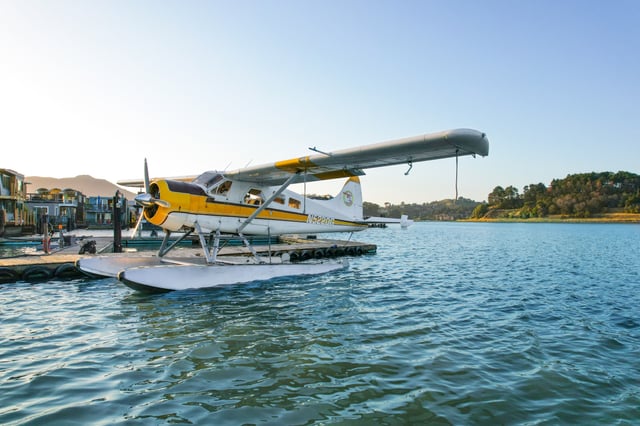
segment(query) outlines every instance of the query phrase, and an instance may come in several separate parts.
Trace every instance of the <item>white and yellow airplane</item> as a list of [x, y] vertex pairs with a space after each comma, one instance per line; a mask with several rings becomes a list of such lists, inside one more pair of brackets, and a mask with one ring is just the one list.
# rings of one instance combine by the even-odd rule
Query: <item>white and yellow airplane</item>
[[[359, 176], [365, 175], [363, 169], [404, 164], [410, 168], [417, 162], [470, 155], [488, 156], [489, 143], [484, 133], [469, 129], [456, 129], [325, 153], [310, 147], [317, 154], [224, 172], [208, 171], [194, 178], [149, 180], [146, 162], [144, 181], [119, 181], [122, 186], [144, 186], [145, 192], [134, 198], [143, 208], [144, 219], [164, 229], [165, 236], [157, 257], [162, 258], [183, 238], [195, 232], [199, 237], [206, 261], [205, 265], [152, 261], [152, 263], [124, 261], [115, 264], [113, 260], [81, 260], [78, 266], [88, 272], [116, 276], [127, 285], [136, 288], [168, 290], [207, 287], [293, 275], [320, 273], [345, 267], [345, 263], [337, 261], [308, 264], [261, 262], [241, 267], [222, 265], [217, 256], [220, 238], [227, 233], [240, 236], [251, 249], [245, 235], [313, 234], [331, 232], [359, 231], [368, 227], [363, 217], [362, 199]], [[346, 177], [346, 182], [337, 197], [326, 200], [313, 199], [287, 189], [292, 184], [312, 182]], [[169, 245], [169, 238], [172, 232], [183, 232], [179, 240]]]

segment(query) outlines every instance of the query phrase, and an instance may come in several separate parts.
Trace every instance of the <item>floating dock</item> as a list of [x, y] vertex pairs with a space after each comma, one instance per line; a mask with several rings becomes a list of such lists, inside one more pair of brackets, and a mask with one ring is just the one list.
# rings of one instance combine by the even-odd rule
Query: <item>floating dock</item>
[[[123, 253], [113, 253], [113, 239], [108, 237], [89, 237], [78, 243], [73, 243], [61, 249], [55, 249], [49, 254], [26, 255], [6, 258], [0, 258], [0, 284], [19, 281], [43, 281], [54, 278], [75, 278], [83, 275], [75, 266], [77, 260], [84, 257], [103, 256], [127, 256], [133, 253], [154, 255], [160, 243], [160, 239], [122, 239]], [[296, 237], [281, 237], [277, 239], [258, 241], [251, 241], [253, 247], [259, 256], [280, 256], [286, 252], [292, 262], [316, 259], [375, 254], [377, 250], [377, 245], [352, 241], [321, 239], [312, 239]], [[240, 245], [239, 240], [230, 242], [219, 250], [218, 256], [250, 256], [251, 252], [247, 247]], [[200, 258], [203, 254], [198, 242], [187, 241], [185, 244], [174, 249], [172, 255]], [[80, 249], [85, 241], [95, 241], [96, 254], [79, 254]], [[150, 246], [156, 245], [155, 249]]]

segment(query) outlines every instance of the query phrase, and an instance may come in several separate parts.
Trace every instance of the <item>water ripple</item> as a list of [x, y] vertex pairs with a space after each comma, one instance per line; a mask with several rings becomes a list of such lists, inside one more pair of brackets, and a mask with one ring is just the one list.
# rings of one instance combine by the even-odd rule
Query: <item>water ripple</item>
[[640, 230], [635, 226], [479, 224], [417, 224], [409, 232], [394, 229], [365, 231], [359, 238], [379, 244], [379, 255], [354, 258], [349, 269], [336, 274], [204, 291], [188, 291], [149, 296], [134, 293], [113, 280], [80, 280], [0, 285], [1, 322], [0, 347], [0, 424], [82, 423], [101, 424], [331, 424], [633, 424], [640, 418], [640, 277]]

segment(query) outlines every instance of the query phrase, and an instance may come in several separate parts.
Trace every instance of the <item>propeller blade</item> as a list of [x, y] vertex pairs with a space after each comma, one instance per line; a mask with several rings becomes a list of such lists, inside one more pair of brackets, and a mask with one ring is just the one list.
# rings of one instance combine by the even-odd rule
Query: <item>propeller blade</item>
[[144, 178], [145, 192], [148, 193], [149, 193], [150, 189], [150, 182], [148, 170], [147, 160], [145, 157], [144, 162]]
[[162, 207], [169, 208], [171, 207], [171, 205], [168, 201], [160, 199], [153, 198], [153, 203], [157, 205]]
[[137, 234], [139, 228], [144, 217], [144, 213], [142, 212], [140, 212], [140, 214], [132, 233], [132, 237], [130, 238], [135, 238]]

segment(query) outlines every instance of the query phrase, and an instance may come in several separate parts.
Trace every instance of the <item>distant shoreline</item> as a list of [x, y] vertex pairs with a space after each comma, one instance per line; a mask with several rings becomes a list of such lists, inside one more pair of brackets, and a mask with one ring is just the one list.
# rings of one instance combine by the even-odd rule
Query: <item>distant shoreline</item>
[[636, 224], [640, 224], [640, 213], [607, 213], [595, 215], [590, 218], [579, 218], [557, 215], [539, 218], [498, 217], [492, 218], [465, 219], [459, 220], [466, 222], [484, 222], [507, 223], [587, 223]]

